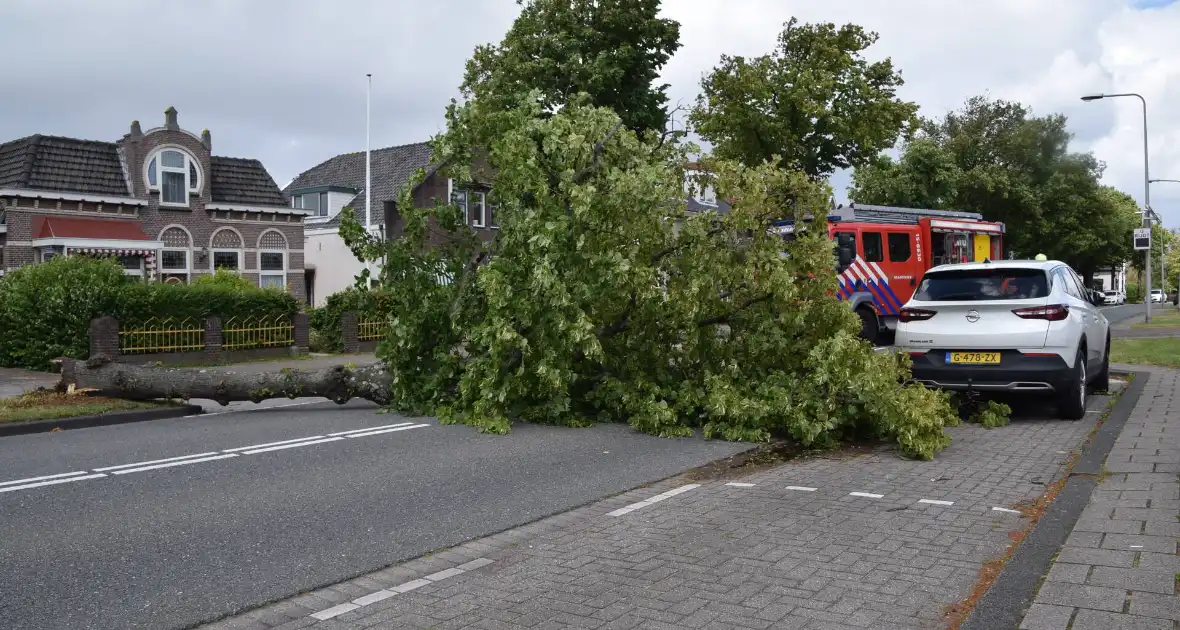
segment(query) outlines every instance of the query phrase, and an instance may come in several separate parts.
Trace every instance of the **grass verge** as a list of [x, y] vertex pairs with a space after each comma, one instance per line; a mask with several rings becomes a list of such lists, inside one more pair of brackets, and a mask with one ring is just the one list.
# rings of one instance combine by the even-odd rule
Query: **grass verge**
[[1170, 305], [1153, 305], [1152, 320], [1150, 323], [1144, 322], [1139, 322], [1132, 325], [1132, 328], [1140, 329], [1165, 328], [1180, 328], [1180, 311]]
[[39, 390], [8, 398], [0, 399], [0, 424], [30, 422], [42, 420], [57, 420], [71, 417], [101, 415], [121, 411], [165, 407], [168, 403], [157, 403], [133, 401], [79, 394], [69, 394], [45, 390]]
[[1115, 339], [1111, 341], [1111, 361], [1117, 363], [1158, 366], [1172, 368], [1180, 368], [1180, 338], [1143, 338], [1141, 339]]

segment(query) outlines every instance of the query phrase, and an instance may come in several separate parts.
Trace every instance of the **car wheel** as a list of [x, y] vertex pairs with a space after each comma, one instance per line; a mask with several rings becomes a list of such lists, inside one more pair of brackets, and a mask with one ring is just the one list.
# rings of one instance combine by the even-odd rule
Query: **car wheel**
[[1092, 390], [1105, 392], [1109, 391], [1110, 385], [1110, 338], [1108, 336], [1106, 341], [1102, 365], [1098, 373], [1095, 377], [1091, 385]]
[[1073, 420], [1082, 419], [1085, 415], [1087, 374], [1084, 347], [1078, 351], [1071, 381], [1064, 391], [1059, 393], [1058, 408], [1059, 413], [1064, 419]]
[[856, 313], [860, 317], [862, 325], [861, 337], [868, 341], [876, 347], [880, 339], [880, 325], [876, 314], [872, 309], [865, 307], [857, 309]]

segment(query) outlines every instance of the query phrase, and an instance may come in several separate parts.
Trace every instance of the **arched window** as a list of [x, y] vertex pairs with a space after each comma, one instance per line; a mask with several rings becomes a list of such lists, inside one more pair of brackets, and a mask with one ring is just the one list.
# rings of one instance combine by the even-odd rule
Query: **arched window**
[[242, 266], [243, 252], [243, 242], [241, 236], [231, 228], [222, 228], [213, 234], [211, 241], [211, 266], [213, 270], [224, 269], [236, 272], [240, 272]]
[[286, 238], [282, 233], [276, 230], [268, 230], [261, 235], [258, 242], [259, 270], [259, 285], [263, 288], [274, 288], [285, 289], [287, 285], [288, 249]]
[[160, 204], [164, 206], [189, 206], [189, 194], [200, 193], [202, 180], [198, 161], [186, 152], [175, 148], [165, 147], [150, 155], [146, 168], [146, 178], [149, 190], [160, 192]]
[[171, 283], [185, 283], [189, 281], [192, 268], [192, 244], [190, 234], [183, 228], [178, 226], [166, 227], [161, 233], [159, 239], [164, 245], [161, 254], [160, 267], [163, 281]]

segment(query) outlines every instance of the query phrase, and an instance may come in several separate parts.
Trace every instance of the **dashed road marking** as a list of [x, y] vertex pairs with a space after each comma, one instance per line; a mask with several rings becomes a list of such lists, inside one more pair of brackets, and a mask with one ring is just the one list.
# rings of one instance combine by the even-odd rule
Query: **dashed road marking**
[[22, 484], [67, 477], [85, 475], [88, 471], [77, 471], [75, 472], [65, 473], [28, 478], [4, 482], [0, 482], [0, 487], [11, 485]]
[[606, 514], [609, 516], [620, 516], [636, 510], [694, 489], [700, 487], [700, 484], [687, 484], [652, 497], [646, 500], [631, 504], [615, 510]]
[[95, 472], [105, 472], [151, 465], [156, 464], [186, 460], [218, 455], [217, 451], [203, 453], [186, 455], [169, 458], [112, 466], [94, 469]]
[[995, 511], [1007, 513], [1024, 514], [1018, 510], [1016, 510], [1000, 507], [991, 507], [992, 511]]
[[724, 485], [735, 487], [739, 487], [744, 488], [753, 487], [757, 484], [750, 483], [736, 482], [729, 482]]
[[795, 486], [791, 485], [786, 487], [785, 489], [789, 490], [807, 492], [813, 492], [817, 491], [817, 488], [813, 487]]
[[55, 485], [105, 477], [105, 474], [99, 473], [90, 475], [74, 476], [20, 485], [4, 487], [0, 487], [0, 493], [15, 491], [53, 485]]
[[951, 506], [955, 503], [951, 501], [939, 500], [925, 499], [921, 499], [917, 502], [922, 503], [935, 505], [946, 506]]
[[308, 441], [302, 441], [298, 442], [252, 449], [244, 451], [242, 454], [248, 455], [288, 449], [337, 441], [342, 441], [344, 437], [330, 437], [321, 439]]
[[402, 422], [395, 424], [344, 431], [326, 435], [317, 435], [194, 454], [102, 467], [93, 469], [33, 477], [0, 482], [0, 493], [24, 490], [116, 475], [162, 469], [233, 458], [243, 455], [249, 455], [345, 440], [349, 438], [365, 437], [432, 426], [425, 423]]
[[237, 454], [222, 454], [209, 457], [205, 457], [194, 459], [187, 459], [180, 461], [176, 461], [135, 468], [128, 468], [120, 470], [115, 470], [110, 474], [120, 475], [146, 471], [187, 465], [237, 457]]
[[485, 566], [492, 564], [492, 560], [485, 558], [479, 558], [469, 562], [385, 589], [382, 589], [355, 599], [350, 602], [337, 605], [311, 614], [310, 616], [318, 620], [325, 621], [354, 610], [388, 599], [397, 595], [412, 591]]
[[848, 496], [854, 496], [858, 497], [878, 499], [884, 497], [884, 494], [879, 494], [860, 492], [850, 492]]

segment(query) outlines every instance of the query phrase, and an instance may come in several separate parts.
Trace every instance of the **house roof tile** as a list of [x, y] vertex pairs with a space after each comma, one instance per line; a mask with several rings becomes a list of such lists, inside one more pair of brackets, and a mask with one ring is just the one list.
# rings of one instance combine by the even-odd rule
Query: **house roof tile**
[[[374, 215], [381, 212], [380, 203], [397, 199], [399, 193], [418, 169], [432, 169], [431, 155], [432, 151], [428, 143], [423, 142], [371, 150], [371, 157]], [[336, 156], [302, 173], [283, 189], [284, 194], [289, 196], [293, 191], [324, 186], [344, 186], [361, 191], [349, 204], [362, 221], [366, 202], [365, 152], [356, 152]], [[339, 225], [342, 213], [317, 227], [333, 227]]]
[[[77, 193], [124, 197], [130, 196], [121, 159], [116, 143], [51, 136], [35, 135], [0, 144], [0, 188], [9, 188]], [[276, 183], [258, 160], [212, 156], [211, 193], [213, 201], [243, 205], [286, 206], [286, 200]]]
[[283, 206], [287, 205], [287, 200], [271, 176], [259, 160], [216, 156], [212, 156], [211, 172], [212, 192], [212, 200], [215, 202], [248, 205]]
[[34, 239], [49, 238], [75, 238], [129, 240], [151, 240], [143, 231], [139, 223], [131, 220], [101, 219], [66, 217], [34, 216], [32, 222], [32, 235]]

